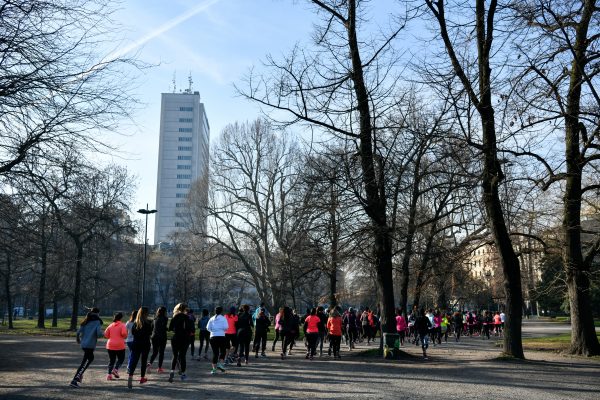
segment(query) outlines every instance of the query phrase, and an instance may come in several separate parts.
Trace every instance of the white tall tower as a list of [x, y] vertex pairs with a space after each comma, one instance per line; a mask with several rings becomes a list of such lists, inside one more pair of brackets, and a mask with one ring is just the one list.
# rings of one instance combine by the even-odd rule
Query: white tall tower
[[[210, 129], [204, 106], [200, 101], [200, 92], [192, 92], [190, 80], [190, 88], [181, 93], [162, 93], [159, 150], [156, 207], [158, 211], [155, 220], [155, 233], [154, 238], [155, 244], [162, 242], [169, 242], [171, 234], [186, 228], [187, 223], [183, 214], [188, 208], [187, 200], [191, 189], [199, 179], [207, 183], [209, 155], [209, 143]], [[207, 185], [203, 185], [205, 190], [209, 189]]]

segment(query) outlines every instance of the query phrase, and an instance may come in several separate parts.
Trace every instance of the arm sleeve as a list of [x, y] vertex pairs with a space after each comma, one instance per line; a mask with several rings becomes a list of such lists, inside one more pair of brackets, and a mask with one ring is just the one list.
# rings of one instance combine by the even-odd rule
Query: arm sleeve
[[104, 332], [104, 337], [108, 339], [110, 338], [110, 329], [109, 331], [110, 326], [106, 328]]

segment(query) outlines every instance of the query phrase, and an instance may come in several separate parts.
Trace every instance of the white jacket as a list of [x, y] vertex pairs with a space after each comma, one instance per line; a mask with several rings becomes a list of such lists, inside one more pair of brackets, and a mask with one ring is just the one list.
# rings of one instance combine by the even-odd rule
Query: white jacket
[[219, 314], [214, 316], [210, 318], [207, 324], [207, 329], [210, 333], [210, 337], [225, 336], [225, 332], [228, 328], [228, 323], [225, 317]]

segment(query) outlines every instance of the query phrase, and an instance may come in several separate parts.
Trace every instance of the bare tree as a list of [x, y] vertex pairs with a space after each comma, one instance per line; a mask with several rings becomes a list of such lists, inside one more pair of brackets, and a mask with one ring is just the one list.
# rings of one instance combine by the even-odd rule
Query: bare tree
[[[482, 198], [485, 208], [491, 233], [499, 253], [504, 276], [504, 283], [506, 295], [507, 317], [503, 352], [517, 358], [524, 358], [521, 333], [522, 311], [523, 303], [519, 260], [513, 248], [502, 207], [499, 191], [499, 186], [505, 178], [498, 157], [496, 122], [492, 93], [493, 80], [491, 67], [492, 49], [495, 31], [495, 19], [498, 5], [496, 0], [491, 0], [488, 6], [486, 0], [476, 0], [473, 19], [477, 52], [477, 62], [474, 76], [469, 75], [469, 65], [459, 58], [453, 34], [449, 30], [445, 2], [441, 1], [426, 0], [426, 4], [437, 22], [440, 37], [443, 42], [450, 62], [469, 100], [475, 108], [480, 118], [482, 143], [473, 143], [482, 153]], [[473, 29], [467, 26], [455, 25], [454, 28]], [[462, 7], [459, 12], [471, 11]]]
[[[545, 145], [539, 150], [527, 142], [516, 149], [505, 150], [510, 154], [531, 159], [539, 163], [543, 170], [531, 178], [545, 191], [556, 182], [562, 182], [560, 190], [563, 201], [562, 241], [562, 256], [570, 303], [572, 335], [570, 351], [575, 354], [600, 355], [600, 345], [596, 336], [589, 296], [593, 258], [600, 252], [600, 233], [596, 231], [584, 232], [582, 225], [582, 204], [597, 204], [600, 182], [598, 176], [600, 153], [600, 93], [598, 89], [600, 49], [600, 8], [595, 0], [563, 2], [537, 0], [530, 2], [510, 2], [515, 27], [519, 27], [519, 40], [513, 43], [519, 63], [509, 101], [516, 130], [532, 137], [545, 137]], [[564, 156], [547, 150], [548, 143], [559, 143], [564, 142]], [[555, 132], [560, 133], [557, 139], [550, 135]]]
[[297, 47], [281, 61], [268, 57], [267, 67], [272, 75], [258, 76], [251, 74], [246, 81], [248, 87], [238, 90], [246, 97], [276, 112], [272, 115], [274, 119], [281, 118], [284, 124], [305, 124], [355, 142], [357, 161], [360, 166], [362, 185], [359, 201], [371, 222], [372, 251], [377, 280], [377, 290], [381, 313], [381, 322], [386, 332], [395, 332], [394, 319], [395, 311], [392, 269], [392, 234], [388, 212], [386, 174], [383, 166], [384, 160], [379, 155], [379, 135], [383, 128], [378, 118], [395, 102], [393, 89], [396, 79], [393, 70], [395, 65], [393, 53], [389, 51], [391, 42], [403, 28], [403, 25], [379, 41], [364, 42], [359, 37], [359, 24], [363, 22], [360, 5], [364, 4], [355, 0], [341, 1], [326, 1], [312, 0], [313, 4], [323, 21], [314, 34], [315, 48], [310, 52]]
[[135, 100], [130, 96], [128, 88], [132, 81], [130, 66], [138, 67], [137, 62], [120, 56], [116, 51], [109, 55], [99, 53], [100, 48], [110, 49], [115, 44], [115, 25], [111, 18], [111, 1], [78, 0], [67, 2], [13, 0], [0, 2], [0, 23], [2, 27], [0, 53], [0, 117], [2, 133], [0, 137], [0, 174], [19, 172], [18, 166], [29, 158], [42, 162], [53, 163], [56, 152], [66, 147], [79, 147], [98, 151], [110, 149], [99, 132], [113, 129], [122, 118], [130, 113]]

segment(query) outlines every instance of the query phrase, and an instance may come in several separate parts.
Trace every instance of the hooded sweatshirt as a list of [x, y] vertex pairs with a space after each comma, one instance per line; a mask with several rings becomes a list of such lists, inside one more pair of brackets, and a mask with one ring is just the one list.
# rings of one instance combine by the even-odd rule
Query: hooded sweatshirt
[[77, 332], [77, 339], [80, 340], [81, 348], [84, 349], [95, 349], [97, 342], [97, 338], [103, 336], [102, 321], [97, 314], [93, 313], [89, 313], [87, 317], [87, 323], [80, 326]]

